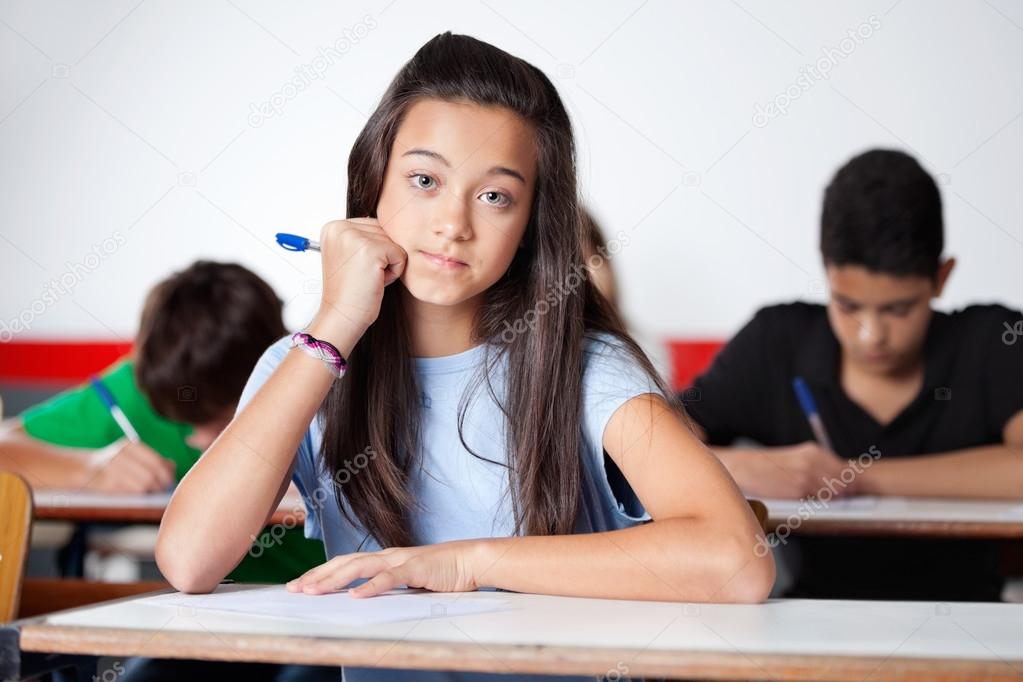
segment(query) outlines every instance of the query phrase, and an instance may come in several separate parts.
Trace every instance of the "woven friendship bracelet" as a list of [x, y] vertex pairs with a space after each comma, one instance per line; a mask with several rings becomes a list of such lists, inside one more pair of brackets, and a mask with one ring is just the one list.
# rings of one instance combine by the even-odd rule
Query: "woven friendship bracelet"
[[317, 358], [324, 362], [333, 375], [339, 378], [343, 377], [347, 368], [347, 362], [337, 348], [329, 342], [317, 339], [304, 332], [297, 332], [292, 337], [291, 349], [297, 347], [307, 354]]

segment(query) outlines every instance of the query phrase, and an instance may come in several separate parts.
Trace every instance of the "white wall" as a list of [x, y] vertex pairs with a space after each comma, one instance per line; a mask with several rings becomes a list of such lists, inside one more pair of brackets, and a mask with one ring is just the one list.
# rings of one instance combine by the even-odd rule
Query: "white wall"
[[[877, 145], [912, 150], [943, 183], [949, 252], [961, 261], [942, 307], [996, 299], [1023, 308], [1023, 4], [1006, 0], [946, 2], [911, 0], [872, 2], [594, 2], [457, 2], [277, 3], [245, 1], [50, 3], [26, 0], [0, 3], [0, 269], [0, 331], [4, 338], [131, 338], [145, 290], [161, 277], [199, 257], [241, 261], [267, 278], [288, 302], [287, 322], [298, 328], [315, 309], [318, 259], [279, 250], [271, 236], [280, 229], [314, 235], [325, 220], [343, 216], [346, 152], [395, 70], [430, 36], [447, 29], [476, 35], [540, 66], [555, 80], [575, 120], [584, 195], [608, 232], [629, 231], [632, 243], [614, 258], [627, 315], [643, 337], [729, 335], [761, 304], [796, 298], [823, 299], [816, 235], [820, 196], [829, 175], [853, 153]], [[348, 36], [339, 58], [268, 120], [254, 121], [251, 106], [279, 94], [298, 69], [323, 66], [317, 52]], [[782, 116], [753, 115], [788, 89], [794, 95]], [[825, 79], [801, 71], [822, 57], [831, 71]], [[63, 278], [71, 287], [60, 293], [49, 282]], [[850, 30], [870, 37], [848, 40]]]

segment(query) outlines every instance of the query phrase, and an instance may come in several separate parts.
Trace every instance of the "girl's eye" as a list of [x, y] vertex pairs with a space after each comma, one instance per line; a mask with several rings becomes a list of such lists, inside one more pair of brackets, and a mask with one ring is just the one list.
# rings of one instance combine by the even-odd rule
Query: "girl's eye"
[[432, 189], [437, 185], [435, 179], [428, 175], [424, 174], [413, 174], [411, 177], [416, 187], [427, 190]]
[[500, 207], [508, 206], [511, 202], [509, 197], [502, 192], [492, 191], [487, 191], [480, 195], [484, 202], [491, 206]]

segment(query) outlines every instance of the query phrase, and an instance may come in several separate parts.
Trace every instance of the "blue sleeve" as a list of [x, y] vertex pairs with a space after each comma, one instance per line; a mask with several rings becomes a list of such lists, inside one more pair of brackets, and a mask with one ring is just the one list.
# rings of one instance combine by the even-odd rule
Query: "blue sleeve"
[[[307, 538], [322, 539], [322, 533], [318, 517], [311, 503], [310, 492], [315, 490], [317, 486], [315, 455], [318, 448], [314, 443], [313, 429], [311, 424], [306, 430], [296, 453], [297, 458], [292, 480], [302, 495], [306, 510], [304, 526], [304, 533]], [[286, 336], [273, 344], [263, 353], [249, 377], [239, 400], [236, 415], [247, 405], [288, 353], [291, 344], [290, 336]]]
[[582, 419], [588, 468], [605, 501], [624, 521], [631, 522], [650, 518], [613, 460], [605, 455], [602, 443], [605, 429], [613, 414], [633, 397], [652, 393], [664, 397], [655, 382], [632, 356], [620, 341], [606, 334], [592, 337], [584, 354], [582, 397], [583, 411]]

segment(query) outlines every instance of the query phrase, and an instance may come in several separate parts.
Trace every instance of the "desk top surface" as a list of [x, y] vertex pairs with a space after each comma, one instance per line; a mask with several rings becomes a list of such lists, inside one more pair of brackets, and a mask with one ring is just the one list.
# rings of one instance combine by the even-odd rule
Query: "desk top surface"
[[626, 664], [633, 675], [690, 675], [713, 669], [715, 678], [774, 677], [781, 679], [811, 679], [822, 676], [822, 666], [835, 673], [834, 679], [861, 679], [878, 667], [935, 680], [936, 671], [958, 680], [981, 674], [1009, 680], [1023, 675], [1023, 605], [914, 602], [776, 600], [756, 605], [685, 604], [572, 598], [506, 593], [483, 592], [451, 595], [452, 599], [500, 598], [509, 602], [511, 610], [355, 627], [139, 602], [134, 599], [47, 616], [21, 625], [22, 650], [111, 655], [190, 656], [227, 660], [252, 660], [600, 675]]
[[861, 534], [958, 537], [1023, 538], [1023, 500], [981, 500], [861, 496], [827, 501], [817, 500], [762, 500], [767, 507], [769, 528], [773, 530], [785, 525], [791, 533], [834, 534]]

